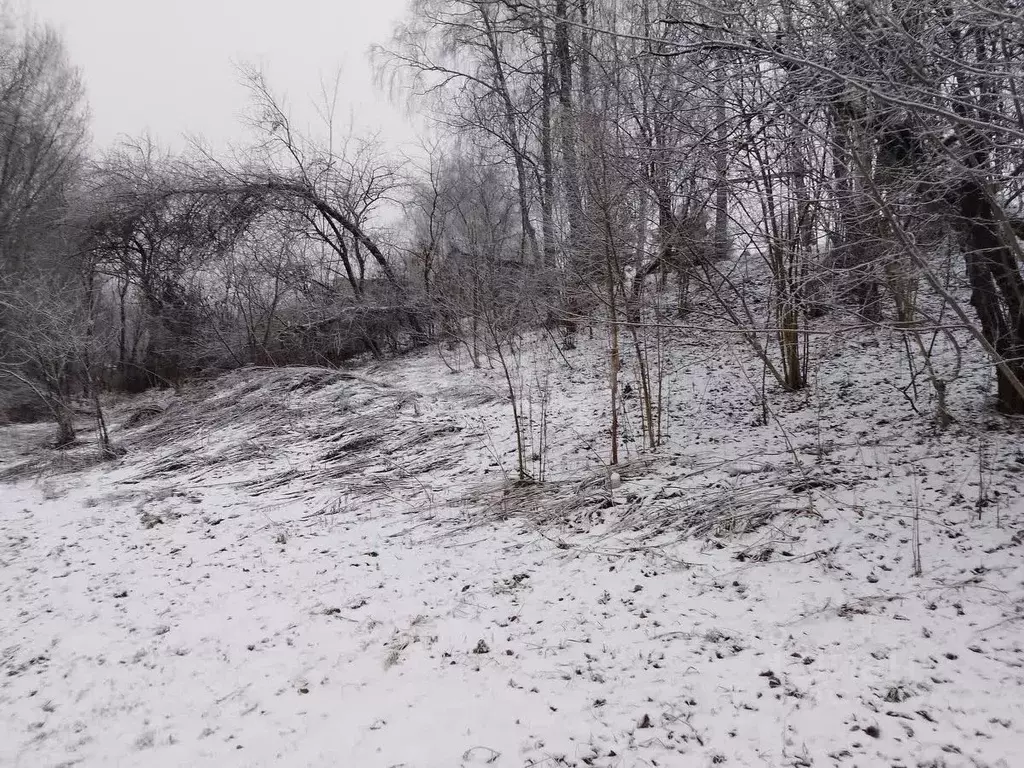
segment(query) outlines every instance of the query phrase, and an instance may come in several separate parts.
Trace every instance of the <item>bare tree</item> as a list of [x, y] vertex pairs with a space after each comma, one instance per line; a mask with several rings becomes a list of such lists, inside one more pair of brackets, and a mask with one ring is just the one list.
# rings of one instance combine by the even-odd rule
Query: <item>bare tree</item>
[[79, 170], [86, 139], [86, 116], [83, 90], [78, 73], [68, 62], [62, 41], [53, 29], [33, 26], [20, 31], [14, 26], [2, 25], [0, 29], [0, 277], [33, 267], [33, 260], [47, 258], [59, 241], [58, 225], [62, 217], [67, 194]]
[[[518, 204], [520, 240], [519, 260], [540, 264], [555, 257], [554, 228], [555, 185], [554, 144], [560, 116], [562, 128], [567, 125], [564, 100], [566, 84], [561, 32], [553, 32], [545, 14], [512, 3], [487, 0], [460, 0], [455, 4], [423, 0], [414, 5], [407, 23], [400, 25], [389, 48], [377, 48], [374, 55], [384, 75], [390, 73], [427, 99], [436, 120], [489, 151], [494, 159], [509, 163], [513, 171]], [[534, 220], [538, 200], [544, 243], [540, 243]], [[554, 99], [557, 86], [562, 114], [556, 117]], [[571, 146], [571, 138], [563, 138], [562, 149]]]

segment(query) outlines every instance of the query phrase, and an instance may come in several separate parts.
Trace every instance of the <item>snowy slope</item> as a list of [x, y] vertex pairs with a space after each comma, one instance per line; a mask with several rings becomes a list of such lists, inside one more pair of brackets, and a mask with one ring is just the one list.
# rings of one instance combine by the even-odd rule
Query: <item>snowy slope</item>
[[[743, 348], [681, 342], [671, 355], [669, 445], [655, 455], [639, 456], [632, 442], [620, 489], [607, 488], [605, 378], [598, 340], [568, 354], [573, 370], [539, 342], [525, 361], [524, 388], [548, 391], [548, 481], [542, 488], [512, 486], [505, 478], [515, 465], [508, 404], [499, 370], [450, 370], [429, 354], [345, 373], [303, 369], [241, 371], [185, 391], [112, 405], [113, 436], [130, 450], [117, 464], [95, 465], [86, 448], [53, 460], [37, 426], [2, 430], [0, 511], [0, 766], [439, 766], [1017, 766], [1024, 743], [1024, 502], [1019, 491], [1024, 463], [1015, 426], [979, 409], [987, 371], [975, 364], [950, 392], [956, 424], [940, 433], [931, 425], [922, 388], [916, 415], [903, 394], [902, 343], [879, 332], [816, 346], [815, 388], [793, 396], [769, 391], [770, 419], [761, 425], [756, 372]], [[913, 575], [914, 517], [918, 518], [922, 575]], [[164, 410], [123, 426], [147, 402]]]

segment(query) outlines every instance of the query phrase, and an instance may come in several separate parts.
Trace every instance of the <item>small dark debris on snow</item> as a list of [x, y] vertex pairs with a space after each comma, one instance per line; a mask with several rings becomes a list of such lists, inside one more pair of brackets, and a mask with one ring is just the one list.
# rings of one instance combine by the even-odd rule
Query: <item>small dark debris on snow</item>
[[475, 654], [486, 654], [490, 652], [490, 649], [486, 642], [482, 639], [480, 639], [477, 644], [474, 648], [472, 652]]
[[140, 517], [140, 522], [143, 528], [148, 530], [153, 528], [157, 525], [161, 524], [165, 521], [159, 516], [144, 511]]
[[892, 686], [887, 692], [884, 698], [885, 701], [891, 703], [900, 703], [910, 698], [913, 694], [901, 686]]

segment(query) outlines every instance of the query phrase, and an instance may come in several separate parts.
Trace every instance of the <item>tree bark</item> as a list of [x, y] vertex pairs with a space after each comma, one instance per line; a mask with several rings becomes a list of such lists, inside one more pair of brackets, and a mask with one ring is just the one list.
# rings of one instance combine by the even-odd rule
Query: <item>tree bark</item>
[[563, 183], [567, 209], [568, 231], [568, 247], [570, 264], [574, 269], [579, 266], [580, 235], [582, 220], [582, 201], [576, 144], [575, 112], [572, 93], [573, 77], [569, 32], [567, 0], [555, 0], [555, 56], [558, 66], [559, 129], [563, 163]]
[[1013, 253], [1001, 237], [996, 213], [985, 189], [977, 180], [964, 182], [960, 195], [960, 212], [967, 240], [966, 270], [971, 288], [971, 304], [977, 313], [984, 336], [1005, 362], [1005, 368], [997, 367], [997, 403], [1001, 411], [1012, 414], [1024, 414], [1024, 397], [1010, 377], [1015, 376], [1018, 382], [1024, 382], [1024, 282]]

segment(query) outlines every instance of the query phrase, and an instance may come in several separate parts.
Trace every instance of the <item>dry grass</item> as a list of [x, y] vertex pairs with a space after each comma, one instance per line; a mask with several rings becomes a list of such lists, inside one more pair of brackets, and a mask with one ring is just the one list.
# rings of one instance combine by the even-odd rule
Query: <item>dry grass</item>
[[240, 370], [186, 391], [150, 422], [132, 428], [125, 424], [122, 442], [138, 457], [139, 479], [178, 477], [197, 483], [215, 474], [242, 474], [237, 484], [254, 495], [292, 488], [310, 488], [321, 484], [390, 492], [399, 487], [415, 493], [417, 477], [439, 469], [453, 467], [460, 459], [462, 446], [449, 438], [461, 429], [454, 419], [421, 415], [414, 406], [417, 394], [345, 372], [314, 368]]
[[[768, 467], [758, 476], [736, 471], [731, 462], [711, 461], [685, 475], [685, 485], [673, 486], [653, 480], [647, 483], [627, 483], [617, 491], [610, 487], [607, 467], [542, 483], [510, 482], [494, 483], [473, 488], [460, 499], [466, 526], [509, 519], [521, 519], [540, 528], [550, 527], [590, 531], [597, 525], [607, 525], [606, 531], [633, 534], [643, 539], [668, 534], [683, 538], [698, 538], [738, 536], [756, 531], [792, 505], [794, 497], [793, 484], [803, 477], [794, 467]], [[667, 457], [648, 456], [614, 467], [624, 481], [641, 480], [663, 474]]]
[[[421, 409], [423, 395], [365, 377], [326, 368], [247, 368], [187, 388], [177, 394], [130, 401], [112, 409], [113, 436], [131, 455], [129, 483], [144, 481], [194, 487], [209, 483], [233, 485], [255, 497], [272, 492], [283, 498], [295, 498], [324, 487], [358, 500], [361, 507], [391, 502], [422, 515], [439, 507], [432, 488], [464, 467], [466, 446], [455, 413], [501, 400], [500, 394], [483, 388], [448, 387], [435, 394], [445, 407]], [[613, 468], [625, 485], [613, 489], [608, 467], [596, 467], [536, 483], [504, 480], [466, 488], [461, 482], [454, 485], [455, 499], [440, 500], [455, 513], [443, 516], [452, 524], [468, 527], [515, 518], [540, 527], [583, 531], [607, 525], [606, 530], [648, 535], [670, 534], [698, 538], [746, 534], [768, 523], [794, 495], [794, 483], [807, 483], [794, 467], [780, 468], [761, 463], [702, 459], [671, 483], [658, 479], [670, 474], [671, 457], [647, 455]], [[97, 464], [95, 446], [85, 445], [66, 451], [38, 450], [0, 470], [0, 480], [83, 469]], [[326, 508], [310, 517], [337, 515], [339, 510]]]
[[[625, 499], [609, 486], [610, 469], [601, 467], [576, 475], [552, 478], [542, 483], [523, 481], [507, 481], [476, 486], [463, 495], [459, 501], [460, 506], [470, 511], [469, 524], [516, 518], [521, 518], [541, 526], [588, 526], [605, 521], [605, 511], [617, 507], [617, 502]], [[645, 474], [656, 460], [655, 456], [646, 456], [622, 463], [613, 469], [625, 480]]]

